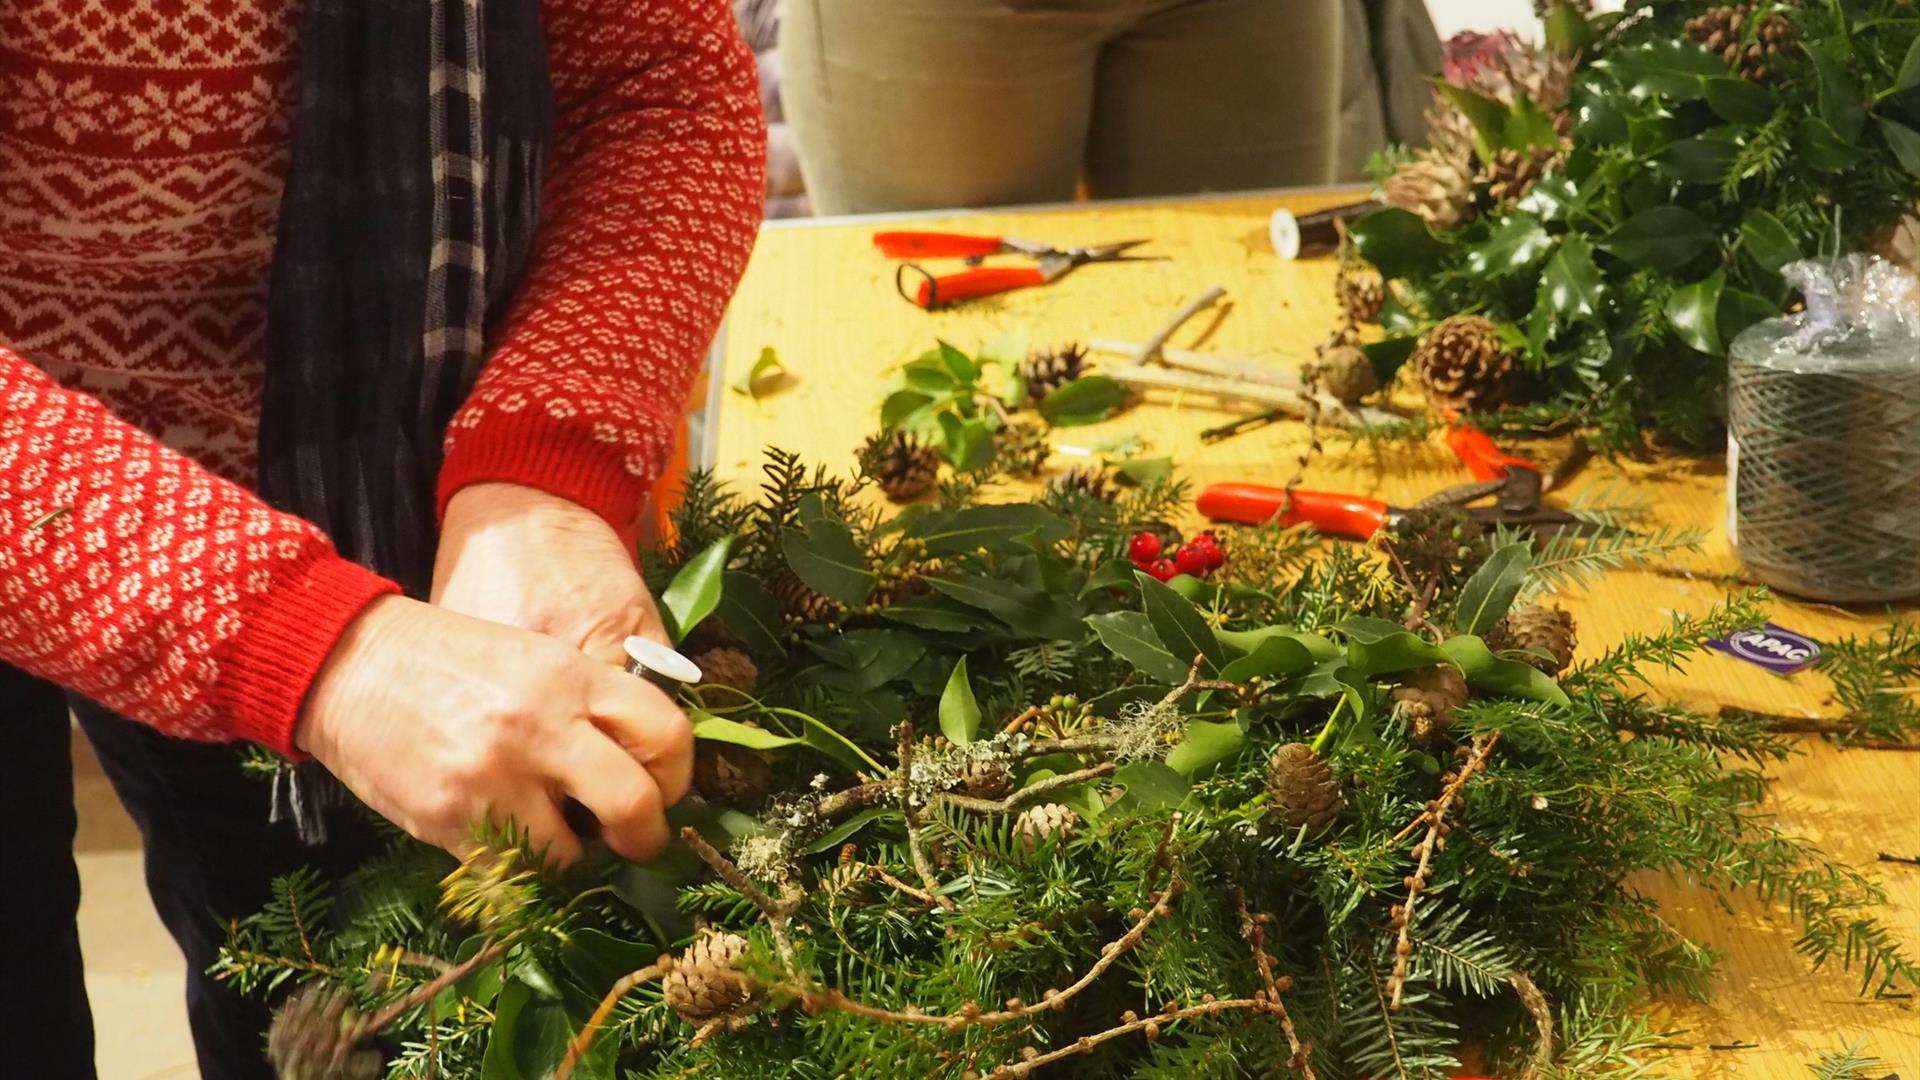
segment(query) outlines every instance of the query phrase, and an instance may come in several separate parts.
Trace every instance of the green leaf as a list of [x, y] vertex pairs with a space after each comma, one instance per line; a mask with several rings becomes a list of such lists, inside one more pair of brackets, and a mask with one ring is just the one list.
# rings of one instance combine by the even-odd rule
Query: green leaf
[[[504, 986], [506, 960], [497, 960], [471, 971], [435, 997], [435, 1005], [441, 1015], [451, 1015], [463, 1002], [489, 1008]], [[456, 950], [451, 960], [457, 965], [469, 961], [491, 942], [486, 934], [474, 934], [465, 939]]]
[[1516, 99], [1505, 120], [1503, 138], [1503, 146], [1522, 150], [1536, 146], [1557, 148], [1560, 143], [1560, 136], [1554, 119], [1529, 98], [1521, 96]]
[[1900, 164], [1911, 176], [1920, 177], [1920, 132], [1891, 119], [1881, 118], [1878, 122], [1882, 134]]
[[1684, 183], [1707, 184], [1720, 184], [1738, 156], [1739, 148], [1735, 143], [1722, 139], [1702, 136], [1674, 141], [1655, 158], [1655, 164], [1663, 174]]
[[1519, 272], [1533, 265], [1553, 247], [1553, 241], [1539, 220], [1529, 215], [1517, 214], [1501, 218], [1486, 240], [1467, 249], [1465, 264], [1468, 272], [1482, 276], [1499, 276]]
[[959, 383], [966, 384], [976, 382], [980, 373], [979, 366], [964, 353], [944, 340], [939, 340], [937, 347], [941, 360]]
[[1347, 637], [1347, 665], [1355, 673], [1366, 678], [1447, 662], [1448, 658], [1437, 646], [1397, 624], [1380, 619], [1354, 618], [1337, 623], [1335, 629]]
[[994, 432], [984, 417], [963, 419], [952, 413], [942, 412], [938, 417], [942, 441], [942, 449], [950, 464], [958, 471], [973, 471], [990, 464], [994, 456]]
[[1717, 324], [1717, 314], [1725, 278], [1724, 271], [1717, 271], [1707, 278], [1677, 288], [1669, 295], [1664, 313], [1668, 323], [1688, 346], [1708, 355], [1719, 356], [1725, 352]]
[[1120, 767], [1114, 775], [1114, 782], [1126, 788], [1126, 794], [1109, 808], [1109, 812], [1117, 814], [1145, 814], [1178, 806], [1185, 798], [1190, 786], [1186, 778], [1161, 761], [1141, 761]]
[[717, 540], [679, 569], [661, 595], [659, 607], [672, 641], [678, 643], [693, 629], [716, 610], [722, 594], [726, 565], [738, 537], [730, 535]]
[[1197, 608], [1167, 585], [1142, 572], [1136, 571], [1136, 581], [1141, 591], [1145, 612], [1162, 644], [1183, 666], [1182, 680], [1196, 657], [1202, 657], [1216, 669], [1226, 662], [1225, 650]]
[[1562, 241], [1542, 273], [1535, 304], [1567, 322], [1596, 321], [1600, 317], [1606, 289], [1601, 272], [1593, 259], [1591, 245], [1583, 235], [1571, 232]]
[[942, 359], [938, 350], [933, 350], [928, 354], [907, 363], [902, 368], [902, 378], [906, 387], [938, 397], [952, 395], [957, 385], [956, 376]]
[[617, 896], [635, 910], [649, 925], [659, 939], [670, 941], [686, 937], [695, 931], [692, 919], [678, 909], [676, 899], [680, 889], [691, 882], [680, 875], [670, 872], [665, 862], [645, 866], [635, 863], [620, 863], [609, 882]]
[[1172, 475], [1173, 465], [1171, 457], [1133, 457], [1108, 463], [1127, 481], [1136, 485], [1144, 485], [1169, 479]]
[[1742, 77], [1726, 75], [1708, 79], [1705, 83], [1705, 97], [1710, 108], [1722, 118], [1732, 123], [1755, 125], [1763, 124], [1772, 117], [1778, 105], [1776, 94], [1761, 84]]
[[1331, 640], [1318, 634], [1302, 631], [1286, 626], [1268, 626], [1244, 631], [1216, 630], [1215, 635], [1229, 649], [1242, 655], [1251, 654], [1267, 641], [1277, 637], [1292, 640], [1302, 645], [1316, 661], [1331, 660], [1343, 656], [1343, 650]]
[[1032, 337], [1028, 330], [1022, 328], [1005, 332], [991, 339], [984, 341], [976, 352], [974, 359], [981, 364], [990, 362], [1017, 369], [1028, 355]]
[[1400, 370], [1411, 357], [1419, 340], [1417, 335], [1390, 337], [1361, 346], [1362, 353], [1367, 357], [1379, 385], [1387, 386], [1392, 383]]
[[1099, 591], [1117, 588], [1131, 589], [1134, 585], [1134, 574], [1137, 568], [1126, 558], [1113, 558], [1103, 563], [1090, 574], [1078, 594], [1083, 597]]
[[1730, 346], [1740, 333], [1752, 325], [1780, 313], [1780, 305], [1749, 291], [1728, 287], [1722, 290], [1716, 314], [1717, 329], [1724, 343]]
[[938, 706], [939, 722], [942, 733], [956, 746], [964, 746], [973, 742], [978, 734], [982, 713], [972, 691], [967, 672], [967, 659], [963, 656], [953, 668]]
[[1165, 759], [1167, 767], [1182, 776], [1190, 778], [1200, 772], [1235, 756], [1246, 744], [1246, 733], [1236, 721], [1215, 722], [1196, 719], [1190, 722], [1182, 741], [1173, 747]]
[[918, 635], [895, 629], [863, 628], [844, 632], [836, 636], [806, 642], [807, 649], [828, 662], [831, 667], [814, 669], [810, 674], [823, 683], [857, 694], [874, 690], [907, 673], [927, 651], [927, 642]]
[[1554, 173], [1539, 178], [1528, 192], [1515, 204], [1519, 210], [1532, 214], [1544, 222], [1558, 222], [1566, 219], [1570, 210], [1581, 203], [1582, 197], [1573, 180], [1563, 173]]
[[1726, 74], [1726, 65], [1719, 56], [1707, 52], [1691, 40], [1675, 39], [1652, 42], [1639, 46], [1615, 50], [1594, 66], [1614, 71], [1632, 98], [1659, 96], [1675, 101], [1693, 101], [1703, 95], [1705, 79]]
[[1252, 651], [1225, 664], [1219, 671], [1219, 678], [1226, 682], [1245, 683], [1257, 677], [1290, 676], [1304, 673], [1314, 667], [1315, 657], [1299, 639], [1288, 636], [1274, 636], [1263, 641]]
[[1190, 666], [1180, 661], [1163, 646], [1149, 619], [1143, 612], [1120, 611], [1087, 617], [1086, 621], [1104, 646], [1153, 680], [1173, 686], [1184, 682]]
[[917, 413], [931, 405], [935, 401], [935, 397], [917, 389], [905, 388], [893, 392], [884, 401], [881, 408], [881, 418], [882, 426], [889, 429], [901, 426]]
[[1830, 43], [1823, 40], [1803, 42], [1802, 49], [1812, 62], [1818, 79], [1818, 99], [1821, 118], [1843, 139], [1854, 140], [1861, 132], [1866, 116], [1865, 102], [1844, 57], [1838, 55]]
[[1625, 142], [1630, 134], [1627, 120], [1612, 95], [1602, 93], [1583, 98], [1575, 108], [1574, 138], [1577, 145], [1610, 146]]
[[742, 379], [735, 382], [731, 387], [734, 392], [757, 399], [762, 395], [764, 388], [762, 379], [767, 376], [784, 374], [785, 370], [773, 346], [769, 345], [764, 347], [749, 371]]
[[603, 993], [622, 977], [654, 962], [660, 956], [660, 950], [654, 945], [620, 939], [592, 927], [579, 927], [568, 931], [560, 948], [560, 963], [587, 988], [596, 993]]
[[[868, 560], [845, 522], [825, 514], [817, 494], [808, 498], [822, 515], [808, 522], [804, 530], [790, 529], [781, 536], [782, 550], [791, 569], [808, 587], [839, 602], [852, 606], [864, 605], [873, 585], [873, 577], [868, 568]], [[804, 501], [802, 515], [805, 521]]]
[[1564, 691], [1551, 679], [1530, 664], [1497, 657], [1478, 636], [1460, 635], [1447, 640], [1441, 647], [1448, 661], [1458, 665], [1471, 688], [1506, 696], [1566, 706], [1571, 703]]
[[902, 598], [880, 612], [885, 617], [923, 629], [948, 632], [970, 632], [988, 624], [972, 609], [941, 596], [924, 594]]
[[[561, 1001], [536, 997], [526, 983], [515, 977], [502, 989], [481, 1070], [481, 1080], [546, 1080], [562, 1061], [573, 1033], [572, 1023]], [[607, 1046], [595, 1048], [573, 1073], [575, 1077], [599, 1079], [612, 1077], [615, 1040], [607, 1040]]]
[[696, 709], [692, 715], [694, 737], [700, 739], [733, 744], [760, 750], [769, 750], [803, 744], [805, 740], [799, 737], [783, 736], [767, 730]]
[[1008, 548], [1025, 536], [1035, 533], [1046, 545], [1056, 542], [1071, 534], [1073, 525], [1057, 514], [1033, 503], [1001, 503], [969, 506], [957, 511], [933, 513], [919, 519], [904, 533], [908, 537], [924, 541], [928, 555], [938, 557], [969, 553], [982, 548], [992, 551]]
[[1749, 211], [1741, 225], [1740, 234], [1742, 248], [1764, 269], [1775, 272], [1801, 257], [1798, 242], [1779, 219], [1764, 209]]
[[1905, 91], [1920, 85], [1920, 36], [1916, 36], [1906, 53], [1897, 75], [1894, 90]]
[[902, 818], [901, 812], [893, 807], [882, 806], [869, 808], [858, 812], [805, 846], [806, 853], [815, 854], [834, 850], [870, 823], [883, 818]]
[[1601, 241], [1602, 248], [1634, 265], [1671, 271], [1680, 268], [1707, 249], [1714, 241], [1714, 234], [1705, 221], [1690, 211], [1677, 206], [1661, 205], [1642, 211], [1625, 220]]
[[1022, 636], [1049, 639], [1078, 638], [1081, 609], [1067, 597], [1057, 596], [1007, 580], [975, 575], [951, 575], [929, 581], [933, 589], [962, 603], [985, 611], [997, 617]]
[[1496, 549], [1462, 586], [1454, 627], [1461, 633], [1483, 635], [1504, 618], [1525, 582], [1531, 559], [1531, 548], [1528, 542], [1513, 542]]
[[1128, 400], [1129, 390], [1115, 379], [1100, 375], [1084, 375], [1050, 392], [1039, 403], [1038, 408], [1043, 417], [1054, 426], [1076, 426], [1100, 422]]
[[1447, 253], [1449, 247], [1436, 237], [1421, 218], [1410, 211], [1396, 207], [1387, 207], [1367, 214], [1350, 224], [1349, 233], [1358, 254], [1390, 279], [1414, 276], [1440, 263]]
[[1829, 124], [1819, 117], [1808, 115], [1801, 118], [1796, 124], [1793, 145], [1794, 153], [1816, 171], [1833, 173], [1851, 170], [1866, 157], [1866, 152], [1843, 137]]
[[765, 656], [782, 652], [784, 621], [779, 603], [751, 574], [730, 571], [723, 576], [723, 586], [716, 611], [720, 619], [748, 650]]
[[1510, 109], [1499, 101], [1473, 90], [1436, 79], [1434, 84], [1438, 93], [1455, 106], [1474, 128], [1476, 139], [1476, 149], [1483, 160], [1491, 159], [1497, 151], [1510, 145], [1507, 141]]
[[1585, 52], [1595, 38], [1595, 30], [1580, 8], [1566, 0], [1555, 0], [1549, 6], [1543, 23], [1544, 37], [1548, 46], [1563, 55], [1571, 56]]

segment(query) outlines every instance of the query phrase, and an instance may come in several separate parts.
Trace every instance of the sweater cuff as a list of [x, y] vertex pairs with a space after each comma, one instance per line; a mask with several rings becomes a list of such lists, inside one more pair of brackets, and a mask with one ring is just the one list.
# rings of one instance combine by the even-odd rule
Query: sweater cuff
[[[437, 485], [437, 514], [443, 521], [448, 501], [461, 488], [479, 482], [507, 482], [531, 487], [586, 507], [602, 517], [623, 538], [632, 541], [637, 534], [642, 504], [656, 480], [658, 467], [648, 461], [639, 473], [629, 466], [646, 455], [636, 454], [635, 443], [671, 446], [676, 433], [670, 430], [649, 432], [639, 440], [597, 438], [590, 423], [559, 423], [536, 407], [512, 412], [489, 410], [474, 428], [461, 432], [442, 465]], [[649, 426], [665, 427], [657, 417], [645, 413], [640, 420]]]
[[296, 759], [306, 756], [293, 745], [294, 727], [308, 690], [322, 664], [348, 625], [372, 599], [401, 591], [396, 584], [330, 551], [295, 567], [263, 595], [263, 602], [249, 617], [247, 627], [218, 661], [220, 674], [212, 702], [229, 720], [231, 734], [263, 745]]

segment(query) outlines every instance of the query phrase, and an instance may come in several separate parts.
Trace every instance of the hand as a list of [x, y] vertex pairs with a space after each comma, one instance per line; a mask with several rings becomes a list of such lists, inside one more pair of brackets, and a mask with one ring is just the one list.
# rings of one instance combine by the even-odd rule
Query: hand
[[414, 836], [456, 852], [466, 848], [473, 822], [512, 820], [556, 861], [567, 863], [581, 855], [581, 842], [562, 820], [562, 798], [571, 795], [595, 814], [609, 847], [631, 859], [655, 856], [669, 840], [663, 809], [683, 796], [691, 780], [692, 734], [686, 717], [655, 686], [546, 636], [469, 617], [391, 595], [375, 600], [354, 619], [322, 665], [295, 725], [294, 744], [321, 761], [367, 804]]
[[567, 500], [524, 485], [482, 482], [459, 489], [447, 504], [432, 582], [431, 602], [449, 610], [549, 635], [607, 664], [625, 665], [624, 638], [636, 634], [670, 645], [663, 623], [626, 544], [599, 514]]

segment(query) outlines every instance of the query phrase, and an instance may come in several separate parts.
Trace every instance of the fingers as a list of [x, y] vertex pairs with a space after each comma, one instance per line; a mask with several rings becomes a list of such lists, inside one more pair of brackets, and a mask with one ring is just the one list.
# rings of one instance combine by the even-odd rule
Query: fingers
[[668, 831], [660, 789], [648, 771], [599, 730], [581, 725], [556, 768], [556, 780], [597, 818], [602, 839], [616, 852], [629, 859], [646, 860], [658, 854], [668, 843]]
[[693, 746], [692, 725], [684, 713], [664, 693], [650, 683], [625, 672], [610, 669], [597, 673], [589, 693], [589, 706], [597, 726], [650, 773], [666, 805], [677, 803], [691, 785]]
[[631, 633], [670, 647], [674, 644], [671, 640], [654, 598], [648, 593], [643, 584], [638, 599], [640, 610], [639, 619]]

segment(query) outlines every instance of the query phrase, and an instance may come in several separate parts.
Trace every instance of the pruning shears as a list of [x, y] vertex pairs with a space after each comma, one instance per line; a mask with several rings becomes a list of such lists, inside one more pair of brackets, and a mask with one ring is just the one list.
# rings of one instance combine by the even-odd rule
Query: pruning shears
[[[939, 276], [910, 260], [896, 269], [896, 287], [904, 299], [926, 310], [1052, 282], [1079, 266], [1094, 262], [1157, 261], [1164, 257], [1129, 255], [1127, 251], [1150, 241], [1143, 239], [1065, 249], [1017, 238], [920, 231], [883, 231], [873, 234], [874, 246], [886, 257], [907, 260], [922, 258], [961, 258], [973, 268]], [[983, 266], [982, 261], [994, 255], [1020, 255], [1035, 261], [1033, 266]], [[921, 278], [911, 293], [906, 285], [909, 272]]]

